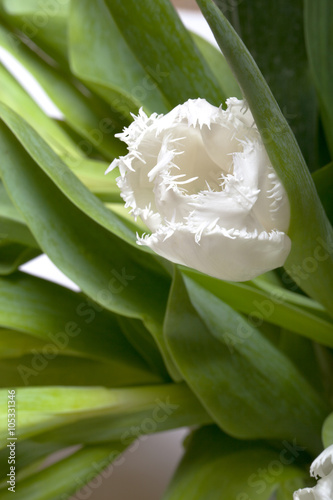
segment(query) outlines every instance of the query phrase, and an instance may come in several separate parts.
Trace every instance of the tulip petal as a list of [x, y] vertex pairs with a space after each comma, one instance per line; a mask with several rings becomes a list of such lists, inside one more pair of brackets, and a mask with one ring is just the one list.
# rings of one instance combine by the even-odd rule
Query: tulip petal
[[139, 243], [148, 246], [159, 255], [168, 259], [175, 263], [190, 267], [220, 279], [235, 281], [244, 281], [249, 280], [275, 266], [281, 266], [290, 250], [290, 240], [284, 233], [275, 231], [270, 233], [263, 232], [259, 234], [242, 232], [238, 230], [228, 231], [217, 226], [211, 231], [206, 229], [201, 236], [200, 244], [195, 242], [195, 232], [182, 223], [174, 226], [164, 226], [152, 235], [139, 239]]

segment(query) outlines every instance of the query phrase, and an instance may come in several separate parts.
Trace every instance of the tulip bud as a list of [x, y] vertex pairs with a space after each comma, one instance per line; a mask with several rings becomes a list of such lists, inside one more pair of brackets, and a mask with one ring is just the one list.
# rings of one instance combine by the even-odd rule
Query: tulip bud
[[117, 180], [123, 198], [134, 217], [140, 217], [152, 233], [138, 238], [139, 244], [148, 246], [158, 254], [176, 263], [184, 265], [221, 279], [233, 281], [245, 281], [283, 265], [290, 251], [291, 243], [286, 233], [289, 225], [290, 209], [286, 192], [270, 162], [263, 143], [252, 116], [243, 101], [232, 98], [227, 100], [227, 110], [210, 105], [205, 99], [190, 100], [165, 115], [154, 114], [149, 117], [141, 110], [131, 125], [117, 136], [128, 145], [128, 154], [114, 161], [107, 171], [119, 166], [120, 176]]

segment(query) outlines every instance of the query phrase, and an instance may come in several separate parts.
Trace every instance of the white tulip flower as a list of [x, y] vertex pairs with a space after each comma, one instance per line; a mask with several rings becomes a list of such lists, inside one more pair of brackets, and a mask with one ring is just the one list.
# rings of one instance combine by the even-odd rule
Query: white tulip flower
[[316, 478], [320, 477], [321, 478], [313, 488], [306, 488], [296, 491], [293, 495], [294, 500], [333, 500], [333, 445], [324, 450], [311, 465], [310, 472], [311, 476]]
[[134, 217], [140, 216], [152, 234], [138, 238], [138, 244], [146, 245], [165, 258], [221, 279], [233, 281], [244, 281], [283, 265], [290, 251], [291, 243], [286, 233], [289, 225], [290, 213], [289, 203], [285, 190], [272, 166], [251, 113], [243, 102], [235, 98], [229, 98], [226, 110], [213, 106], [203, 99], [190, 100], [165, 115], [154, 114], [149, 117], [141, 110], [131, 125], [117, 136], [128, 145], [128, 154], [114, 161], [106, 172], [118, 166], [121, 174], [117, 181], [127, 207], [131, 207]]

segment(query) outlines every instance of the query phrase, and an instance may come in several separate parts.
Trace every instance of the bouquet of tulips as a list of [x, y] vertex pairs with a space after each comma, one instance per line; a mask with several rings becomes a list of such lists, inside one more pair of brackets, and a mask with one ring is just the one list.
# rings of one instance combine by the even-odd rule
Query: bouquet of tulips
[[[333, 3], [329, 0], [196, 0], [222, 51], [185, 28], [169, 0], [0, 0], [0, 55], [5, 53], [37, 80], [59, 111], [57, 118], [46, 114], [9, 70], [1, 64], [0, 68], [0, 499], [32, 500], [81, 498], [79, 489], [108, 467], [121, 464], [123, 450], [133, 448], [142, 435], [184, 427], [189, 428], [182, 459], [162, 500], [269, 500], [274, 494], [277, 500], [327, 500], [333, 498], [333, 420], [332, 407], [333, 349], [333, 91]], [[77, 292], [26, 273], [20, 266], [43, 253], [79, 287]], [[57, 451], [57, 461], [44, 461]]]

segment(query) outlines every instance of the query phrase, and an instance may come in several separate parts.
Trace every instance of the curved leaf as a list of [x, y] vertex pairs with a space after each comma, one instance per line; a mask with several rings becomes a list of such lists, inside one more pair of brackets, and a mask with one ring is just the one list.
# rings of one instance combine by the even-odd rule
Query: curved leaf
[[165, 336], [173, 357], [181, 374], [219, 426], [229, 434], [240, 438], [297, 439], [312, 451], [318, 451], [320, 444], [320, 430], [327, 411], [324, 403], [287, 358], [250, 324], [228, 306], [188, 278], [184, 278], [186, 287], [180, 274], [176, 274], [169, 301], [165, 324]]

